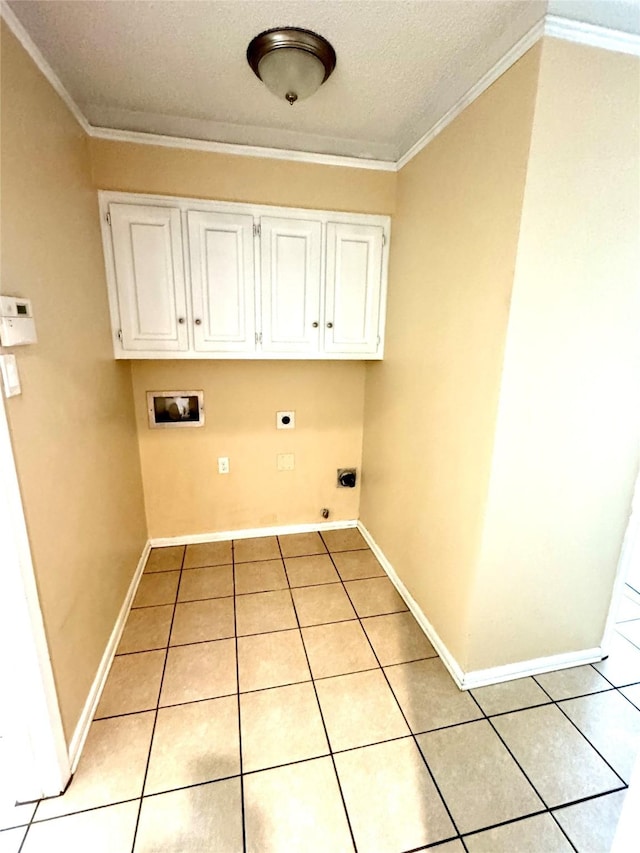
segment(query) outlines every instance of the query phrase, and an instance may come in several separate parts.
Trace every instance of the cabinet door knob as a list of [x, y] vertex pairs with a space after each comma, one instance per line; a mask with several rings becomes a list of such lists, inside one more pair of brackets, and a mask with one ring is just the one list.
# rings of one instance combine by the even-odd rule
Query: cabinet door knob
[[178, 323], [180, 324], [184, 324], [185, 322], [185, 318], [183, 317], [179, 317], [178, 319]]
[[333, 323], [331, 322], [327, 322], [327, 328], [329, 328], [329, 329], [333, 328]]
[[316, 321], [312, 323], [312, 327], [314, 328], [318, 328], [319, 324], [317, 321]]
[[195, 325], [200, 326], [202, 322], [202, 320], [198, 318], [196, 318], [195, 321]]

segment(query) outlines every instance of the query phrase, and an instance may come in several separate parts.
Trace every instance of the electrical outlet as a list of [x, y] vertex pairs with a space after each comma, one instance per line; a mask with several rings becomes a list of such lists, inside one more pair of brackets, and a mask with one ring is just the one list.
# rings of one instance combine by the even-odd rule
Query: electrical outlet
[[218, 457], [218, 474], [228, 474], [230, 469], [229, 464], [229, 457]]
[[295, 457], [293, 453], [287, 453], [283, 454], [277, 454], [277, 471], [287, 471], [294, 470], [295, 466]]
[[276, 423], [277, 429], [295, 429], [295, 411], [280, 411], [276, 413]]

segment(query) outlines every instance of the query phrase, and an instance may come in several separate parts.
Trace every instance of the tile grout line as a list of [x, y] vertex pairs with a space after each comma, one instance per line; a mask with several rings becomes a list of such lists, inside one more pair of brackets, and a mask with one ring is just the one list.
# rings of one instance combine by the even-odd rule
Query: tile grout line
[[[473, 694], [469, 691], [473, 700], [480, 710], [484, 718], [489, 724], [496, 735], [529, 784], [544, 807], [545, 813], [549, 813], [556, 824], [575, 852], [580, 853], [563, 827], [551, 812], [550, 808], [520, 763], [516, 758], [512, 751], [493, 723], [491, 718], [487, 716], [480, 703]], [[536, 707], [547, 707], [547, 703], [543, 706]]]
[[[290, 586], [289, 588], [289, 595], [295, 616], [299, 634], [305, 656], [306, 663], [311, 677], [311, 681], [317, 706], [322, 724], [333, 769], [344, 811], [350, 835], [355, 853], [357, 853], [357, 846], [353, 829], [339, 775], [337, 769], [332, 747], [317, 690], [306, 647], [299, 618]], [[286, 579], [289, 584], [289, 578], [280, 543], [280, 537], [276, 537], [277, 544], [282, 558]], [[326, 548], [326, 543], [322, 540]]]
[[242, 730], [240, 681], [239, 668], [239, 651], [238, 646], [239, 640], [237, 628], [237, 610], [236, 577], [235, 544], [231, 539], [232, 558], [233, 600], [234, 622], [235, 664], [236, 668], [236, 687], [238, 718], [239, 752], [240, 789], [242, 843], [243, 853], [246, 853], [247, 846], [246, 839], [246, 831], [245, 808], [244, 785], [243, 755], [242, 744]]
[[[465, 850], [468, 852], [459, 830], [447, 803], [433, 774], [412, 730], [401, 706], [393, 690], [373, 645], [362, 623], [362, 618], [358, 612], [352, 600], [345, 583], [333, 558], [333, 553], [329, 551], [330, 558], [341, 580], [343, 588], [356, 615], [357, 620], [364, 635], [378, 664], [378, 665], [404, 720], [410, 735], [419, 754], [425, 766], [448, 815], [456, 834], [456, 836], [461, 842]], [[396, 611], [394, 612], [409, 612], [408, 610]], [[393, 615], [392, 614], [377, 614], [375, 615]], [[324, 539], [320, 532], [320, 537]], [[385, 573], [384, 577], [388, 578]]]
[[160, 701], [169, 653], [171, 646], [171, 637], [177, 606], [178, 598], [184, 563], [186, 558], [186, 554], [187, 546], [181, 546], [184, 548], [183, 552], [173, 607], [173, 611], [169, 630], [162, 673], [158, 690], [158, 694], [148, 753], [139, 801], [139, 805], [132, 842], [131, 853], [134, 853], [135, 849], [146, 784], [157, 723], [160, 705]]

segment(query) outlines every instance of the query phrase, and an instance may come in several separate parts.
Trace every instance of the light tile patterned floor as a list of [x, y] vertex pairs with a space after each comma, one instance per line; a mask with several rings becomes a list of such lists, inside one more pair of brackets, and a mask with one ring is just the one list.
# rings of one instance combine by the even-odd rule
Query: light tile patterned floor
[[64, 796], [16, 808], [1, 816], [0, 853], [87, 853], [185, 853], [386, 851], [396, 853], [433, 847], [440, 853], [608, 852], [640, 738], [640, 606], [626, 596], [621, 603], [619, 630], [611, 657], [603, 662], [461, 693], [357, 531], [348, 530], [155, 549], [150, 556], [76, 774]]

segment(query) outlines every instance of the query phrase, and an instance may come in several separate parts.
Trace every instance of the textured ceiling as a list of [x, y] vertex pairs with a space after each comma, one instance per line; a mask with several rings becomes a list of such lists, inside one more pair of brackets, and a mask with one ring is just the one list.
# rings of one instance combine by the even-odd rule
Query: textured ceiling
[[[92, 125], [208, 140], [395, 161], [441, 118], [547, 11], [547, 0], [276, 0], [48, 0], [9, 0], [11, 8]], [[317, 31], [330, 40], [337, 52], [337, 70], [313, 97], [292, 107], [276, 99], [254, 76], [244, 57], [250, 38], [266, 28], [293, 24]], [[619, 7], [629, 6], [629, 0], [607, 0]]]

